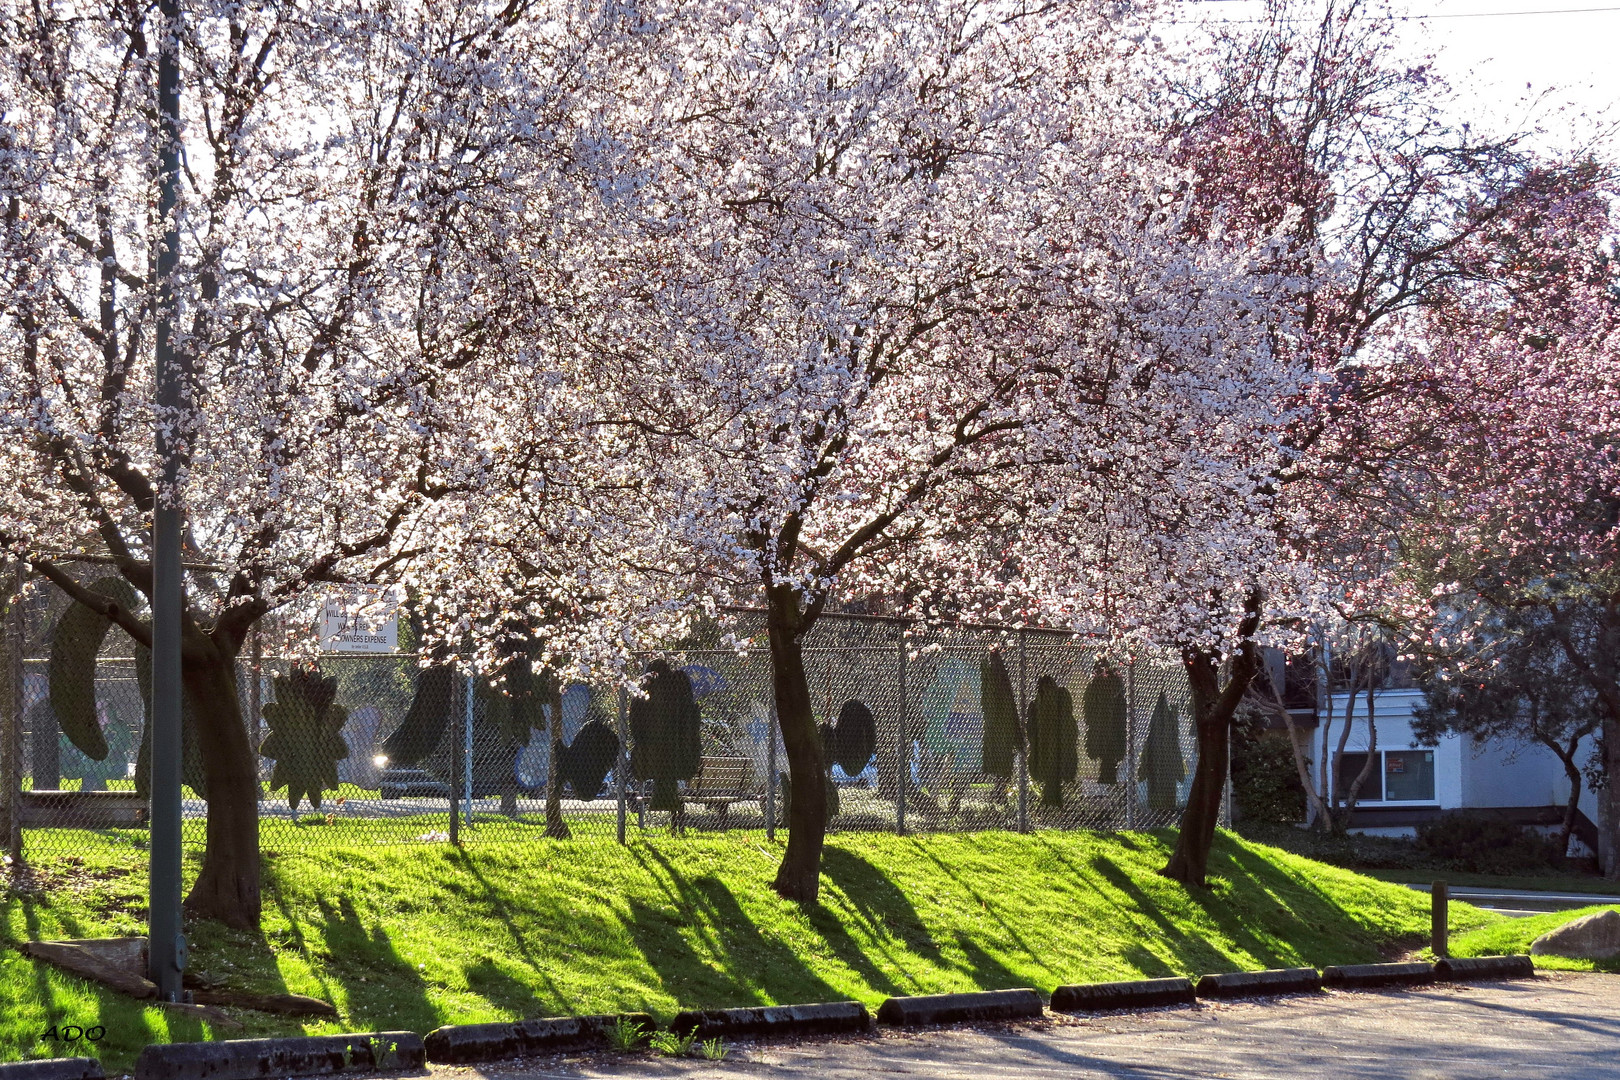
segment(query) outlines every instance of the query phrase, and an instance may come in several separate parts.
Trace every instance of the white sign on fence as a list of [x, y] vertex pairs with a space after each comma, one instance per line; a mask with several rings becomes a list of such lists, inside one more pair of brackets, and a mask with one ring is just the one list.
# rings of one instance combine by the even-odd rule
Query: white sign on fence
[[404, 591], [397, 586], [355, 586], [338, 591], [328, 592], [324, 601], [321, 632], [321, 650], [328, 652], [351, 653], [388, 653], [398, 650], [398, 617]]

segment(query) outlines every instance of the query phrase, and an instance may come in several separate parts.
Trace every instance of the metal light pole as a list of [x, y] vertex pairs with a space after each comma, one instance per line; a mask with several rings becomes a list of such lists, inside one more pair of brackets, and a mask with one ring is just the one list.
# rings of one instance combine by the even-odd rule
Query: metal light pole
[[176, 310], [175, 281], [180, 240], [178, 221], [180, 150], [179, 0], [161, 0], [158, 78], [160, 137], [159, 217], [165, 231], [158, 249], [155, 366], [157, 413], [156, 447], [160, 465], [158, 496], [153, 510], [151, 834], [149, 877], [149, 978], [157, 985], [159, 1000], [181, 1001], [186, 950], [181, 921], [181, 621], [183, 588], [181, 558], [182, 513], [177, 490], [183, 434], [177, 426], [189, 401], [184, 361], [176, 356], [173, 342]]

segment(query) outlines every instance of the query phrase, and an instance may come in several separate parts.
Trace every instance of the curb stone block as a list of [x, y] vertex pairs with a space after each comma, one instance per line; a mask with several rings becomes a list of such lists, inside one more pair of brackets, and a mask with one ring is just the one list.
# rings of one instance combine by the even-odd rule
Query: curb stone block
[[101, 1063], [97, 1059], [85, 1057], [75, 1057], [0, 1063], [0, 1080], [104, 1080], [105, 1075]]
[[889, 998], [879, 1008], [876, 1019], [879, 1024], [895, 1026], [914, 1026], [956, 1023], [1002, 1021], [1043, 1016], [1042, 1002], [1038, 993], [1030, 987], [1006, 990]]
[[670, 1031], [683, 1035], [691, 1031], [699, 1039], [718, 1037], [774, 1036], [789, 1037], [866, 1032], [872, 1027], [872, 1017], [862, 1002], [848, 1001], [801, 1005], [686, 1011], [677, 1015], [670, 1026]]
[[328, 1075], [347, 1072], [408, 1071], [421, 1068], [426, 1060], [423, 1037], [413, 1032], [372, 1033], [147, 1045], [138, 1057], [134, 1073], [135, 1080], [257, 1080], [261, 1078]]
[[1322, 975], [1314, 968], [1294, 968], [1204, 975], [1196, 983], [1196, 995], [1201, 998], [1232, 999], [1244, 997], [1317, 992], [1322, 988]]
[[1197, 1000], [1191, 980], [1184, 978], [1160, 978], [1155, 979], [1058, 986], [1051, 995], [1051, 1011], [1064, 1013], [1158, 1007], [1172, 1005], [1192, 1005]]
[[443, 1026], [429, 1033], [423, 1041], [427, 1060], [435, 1063], [458, 1064], [509, 1059], [570, 1050], [609, 1046], [609, 1032], [622, 1020], [640, 1024], [645, 1032], [654, 1030], [655, 1024], [650, 1014], [611, 1014], [535, 1019], [517, 1022]]
[[1437, 981], [1475, 981], [1497, 979], [1534, 978], [1534, 967], [1530, 955], [1513, 955], [1437, 960], [1434, 965], [1434, 973]]
[[1325, 967], [1322, 972], [1322, 985], [1326, 987], [1350, 989], [1403, 985], [1425, 985], [1435, 981], [1434, 965], [1427, 963], [1413, 962], [1334, 966]]

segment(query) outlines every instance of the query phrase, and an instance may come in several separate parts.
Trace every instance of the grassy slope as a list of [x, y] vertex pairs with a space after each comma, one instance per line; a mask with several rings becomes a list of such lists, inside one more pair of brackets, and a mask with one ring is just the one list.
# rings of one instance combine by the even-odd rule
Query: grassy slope
[[[194, 971], [238, 989], [309, 994], [332, 1000], [344, 1015], [340, 1024], [306, 1024], [235, 1011], [246, 1027], [222, 1030], [121, 998], [7, 950], [0, 951], [0, 1060], [85, 1051], [38, 1041], [50, 1023], [104, 1024], [109, 1032], [95, 1050], [110, 1068], [126, 1068], [146, 1041], [248, 1036], [283, 1031], [410, 1029], [538, 1015], [644, 1009], [666, 1018], [677, 1008], [857, 998], [874, 1004], [888, 995], [1030, 985], [1048, 993], [1057, 983], [1287, 965], [1366, 961], [1421, 940], [1428, 925], [1427, 899], [1415, 892], [1228, 836], [1218, 842], [1212, 889], [1190, 893], [1155, 875], [1167, 856], [1168, 834], [992, 833], [914, 837], [845, 834], [834, 838], [826, 854], [824, 906], [807, 915], [778, 899], [767, 887], [781, 850], [755, 832], [638, 840], [626, 848], [590, 841], [449, 850], [445, 845], [313, 849], [270, 859], [263, 935], [252, 938], [205, 925], [191, 927]], [[108, 853], [7, 895], [0, 911], [0, 941], [139, 933], [144, 912], [138, 852]], [[1484, 926], [1495, 918], [1456, 904], [1452, 924], [1460, 929]]]
[[[1603, 905], [1574, 910], [1554, 912], [1494, 923], [1454, 937], [1451, 942], [1452, 955], [1460, 957], [1528, 953], [1532, 942], [1541, 935], [1574, 919], [1606, 910]], [[1603, 961], [1584, 960], [1553, 956], [1535, 956], [1534, 961], [1536, 967], [1557, 970], [1598, 971], [1620, 973], [1620, 958]]]

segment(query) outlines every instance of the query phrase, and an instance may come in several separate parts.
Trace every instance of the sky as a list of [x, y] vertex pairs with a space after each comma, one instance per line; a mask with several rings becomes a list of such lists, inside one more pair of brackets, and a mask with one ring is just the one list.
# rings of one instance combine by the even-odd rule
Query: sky
[[[1458, 92], [1453, 108], [1459, 119], [1483, 124], [1488, 129], [1518, 128], [1527, 124], [1543, 126], [1546, 146], [1561, 148], [1592, 142], [1595, 134], [1620, 121], [1620, 0], [1407, 0], [1399, 7], [1413, 17], [1403, 22], [1397, 35], [1415, 59], [1433, 53], [1436, 69]], [[1192, 0], [1183, 10], [1207, 20], [1252, 18], [1264, 9], [1259, 0]], [[1620, 148], [1610, 139], [1611, 153]]]

